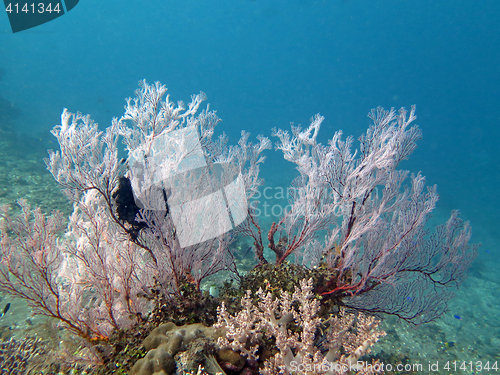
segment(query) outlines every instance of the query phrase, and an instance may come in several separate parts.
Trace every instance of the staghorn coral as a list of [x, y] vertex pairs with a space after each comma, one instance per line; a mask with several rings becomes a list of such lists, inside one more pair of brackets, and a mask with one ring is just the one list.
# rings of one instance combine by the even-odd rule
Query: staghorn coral
[[[276, 374], [305, 374], [309, 373], [328, 374], [347, 373], [351, 371], [369, 374], [373, 370], [363, 362], [357, 362], [361, 357], [369, 352], [371, 346], [386, 333], [377, 329], [379, 322], [373, 317], [360, 313], [356, 315], [347, 313], [343, 310], [336, 316], [324, 322], [318, 315], [320, 303], [312, 291], [312, 279], [301, 281], [300, 285], [291, 296], [285, 291], [280, 298], [274, 298], [270, 292], [266, 293], [261, 289], [257, 290], [258, 300], [256, 304], [252, 303], [250, 290], [241, 300], [242, 310], [233, 316], [228, 313], [224, 303], [218, 309], [218, 321], [213, 327], [226, 329], [226, 336], [218, 339], [218, 346], [241, 352], [253, 360], [258, 359], [258, 351], [263, 338], [274, 339], [278, 352], [265, 362], [261, 373], [269, 375]], [[326, 334], [321, 336], [322, 328], [326, 328]]]

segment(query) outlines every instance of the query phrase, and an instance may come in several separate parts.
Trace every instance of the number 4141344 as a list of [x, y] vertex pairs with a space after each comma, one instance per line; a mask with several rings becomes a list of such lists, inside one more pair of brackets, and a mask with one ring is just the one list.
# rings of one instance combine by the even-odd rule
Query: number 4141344
[[447, 361], [444, 365], [443, 369], [447, 371], [455, 371], [459, 370], [468, 371], [475, 372], [473, 371], [479, 372], [483, 371], [488, 372], [490, 371], [494, 372], [498, 372], [498, 366], [497, 361], [493, 362], [487, 361], [486, 362], [482, 361]]
[[59, 13], [63, 11], [60, 7], [59, 1], [54, 4], [50, 3], [50, 2], [46, 4], [41, 2], [37, 4], [35, 3], [8, 3], [6, 8], [6, 12], [11, 13], [50, 13], [54, 12]]

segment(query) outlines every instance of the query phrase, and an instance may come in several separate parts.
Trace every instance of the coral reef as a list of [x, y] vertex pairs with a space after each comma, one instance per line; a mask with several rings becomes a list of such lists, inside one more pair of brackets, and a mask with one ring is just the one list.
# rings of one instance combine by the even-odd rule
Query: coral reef
[[[34, 313], [56, 319], [63, 328], [81, 339], [80, 359], [96, 366], [104, 363], [103, 373], [125, 373], [135, 361], [131, 375], [172, 374], [176, 370], [218, 372], [221, 368], [235, 374], [300, 374], [371, 373], [375, 370], [358, 363], [384, 333], [378, 330], [378, 320], [368, 313], [388, 313], [415, 324], [430, 322], [444, 313], [451, 287], [460, 284], [477, 252], [477, 245], [470, 245], [471, 227], [453, 210], [450, 219], [432, 233], [425, 228], [438, 199], [436, 186], [425, 189], [425, 177], [396, 169], [412, 153], [421, 134], [414, 111], [373, 109], [369, 115], [373, 123], [359, 139], [359, 150], [352, 151], [353, 137], [343, 140], [341, 131], [334, 134], [327, 146], [315, 141], [324, 117], [316, 115], [307, 129], [292, 126], [291, 132], [273, 129], [277, 147], [299, 172], [290, 189], [290, 205], [267, 233], [268, 246], [277, 257], [274, 266], [264, 256], [264, 246], [254, 198], [263, 182], [258, 176], [264, 152], [272, 146], [268, 138], [259, 135], [254, 145], [249, 140], [249, 134], [243, 131], [237, 145], [229, 146], [225, 134], [213, 140], [214, 128], [221, 120], [208, 108], [199, 110], [206, 94], [194, 95], [189, 104], [170, 102], [165, 85], [141, 82], [134, 99], [128, 99], [124, 114], [103, 131], [87, 116], [63, 110], [60, 124], [52, 129], [60, 150], [50, 151], [45, 165], [75, 207], [67, 223], [60, 211], [48, 216], [19, 199], [20, 214], [14, 215], [6, 206], [0, 208], [0, 291], [25, 300]], [[215, 307], [219, 300], [201, 292], [201, 282], [223, 270], [239, 278], [239, 289], [222, 288], [217, 322], [213, 327]], [[239, 275], [232, 246], [237, 235], [252, 239], [259, 265], [245, 276]], [[21, 362], [36, 357], [36, 340], [19, 343]], [[16, 341], [4, 346], [5, 353], [15, 353]], [[123, 161], [119, 156], [121, 139], [128, 155]], [[8, 367], [15, 355], [4, 358]], [[403, 186], [409, 175], [410, 186]], [[240, 298], [242, 308], [234, 306]]]
[[[300, 374], [314, 373], [322, 374], [346, 373], [353, 371], [364, 373], [366, 366], [358, 361], [380, 337], [386, 333], [377, 329], [379, 322], [374, 318], [360, 313], [356, 316], [341, 311], [339, 316], [332, 317], [326, 322], [319, 317], [320, 302], [312, 292], [312, 279], [300, 281], [300, 287], [290, 296], [287, 292], [283, 292], [280, 298], [274, 298], [270, 292], [265, 293], [262, 289], [257, 290], [258, 302], [253, 304], [250, 290], [241, 300], [242, 310], [233, 316], [228, 314], [224, 302], [218, 310], [218, 321], [213, 327], [225, 328], [226, 336], [218, 339], [218, 345], [222, 348], [227, 348], [243, 353], [248, 359], [255, 361], [259, 359], [259, 351], [264, 339], [273, 340], [278, 351], [265, 360], [261, 373], [269, 375], [280, 373], [287, 374], [291, 373]], [[325, 328], [326, 335], [318, 335]], [[369, 368], [366, 373], [371, 373]]]

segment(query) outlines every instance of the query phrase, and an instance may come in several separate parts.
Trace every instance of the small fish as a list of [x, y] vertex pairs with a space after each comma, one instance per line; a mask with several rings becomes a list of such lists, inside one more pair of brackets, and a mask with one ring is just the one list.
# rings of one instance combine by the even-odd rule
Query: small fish
[[10, 308], [10, 303], [7, 303], [4, 308], [2, 314], [1, 313], [0, 317], [2, 317], [7, 313]]
[[459, 320], [463, 320], [461, 319], [463, 318], [457, 315], [453, 315], [454, 317], [455, 318]]
[[455, 342], [449, 341], [450, 342], [447, 342], [443, 345], [447, 348], [451, 348], [455, 346]]

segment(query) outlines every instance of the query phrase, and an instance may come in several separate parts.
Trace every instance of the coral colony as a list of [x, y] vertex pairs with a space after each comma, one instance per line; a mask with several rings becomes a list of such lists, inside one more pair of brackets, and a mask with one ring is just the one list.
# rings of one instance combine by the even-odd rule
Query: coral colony
[[[359, 150], [352, 151], [354, 139], [336, 132], [326, 146], [315, 141], [324, 117], [316, 115], [306, 129], [292, 126], [291, 132], [273, 128], [276, 146], [300, 173], [291, 186], [290, 206], [269, 229], [264, 241], [255, 197], [263, 181], [258, 177], [265, 150], [271, 148], [271, 140], [260, 135], [253, 144], [244, 130], [237, 145], [229, 145], [225, 134], [213, 139], [214, 129], [220, 120], [208, 107], [200, 111], [205, 94], [195, 95], [187, 106], [170, 102], [165, 85], [141, 82], [135, 98], [126, 100], [125, 114], [103, 132], [89, 117], [63, 111], [60, 124], [52, 130], [60, 146], [58, 151], [49, 151], [47, 167], [75, 207], [68, 223], [58, 211], [49, 216], [20, 199], [21, 214], [12, 216], [6, 206], [1, 210], [0, 291], [27, 301], [34, 314], [55, 318], [66, 331], [81, 340], [81, 349], [71, 355], [55, 353], [76, 369], [79, 361], [92, 364], [92, 370], [107, 365], [134, 374], [189, 372], [260, 374], [367, 374], [384, 372], [380, 358], [369, 357], [370, 347], [385, 333], [377, 327], [384, 312], [418, 325], [441, 317], [452, 294], [449, 287], [459, 285], [476, 254], [477, 246], [469, 244], [471, 229], [455, 210], [448, 221], [431, 231], [425, 226], [438, 199], [435, 186], [426, 188], [424, 176], [397, 169], [398, 164], [412, 153], [422, 132], [414, 123], [416, 111], [375, 109], [368, 114], [373, 123], [359, 139]], [[232, 271], [240, 286], [222, 290], [218, 299], [200, 291], [202, 280], [223, 270]], [[258, 264], [247, 276], [238, 274], [234, 258], [235, 242], [250, 237]], [[138, 339], [117, 345], [117, 334]], [[194, 356], [192, 346], [201, 339], [204, 349]], [[274, 263], [263, 255], [266, 246], [276, 255]], [[120, 141], [125, 145], [127, 159], [119, 159]]]

